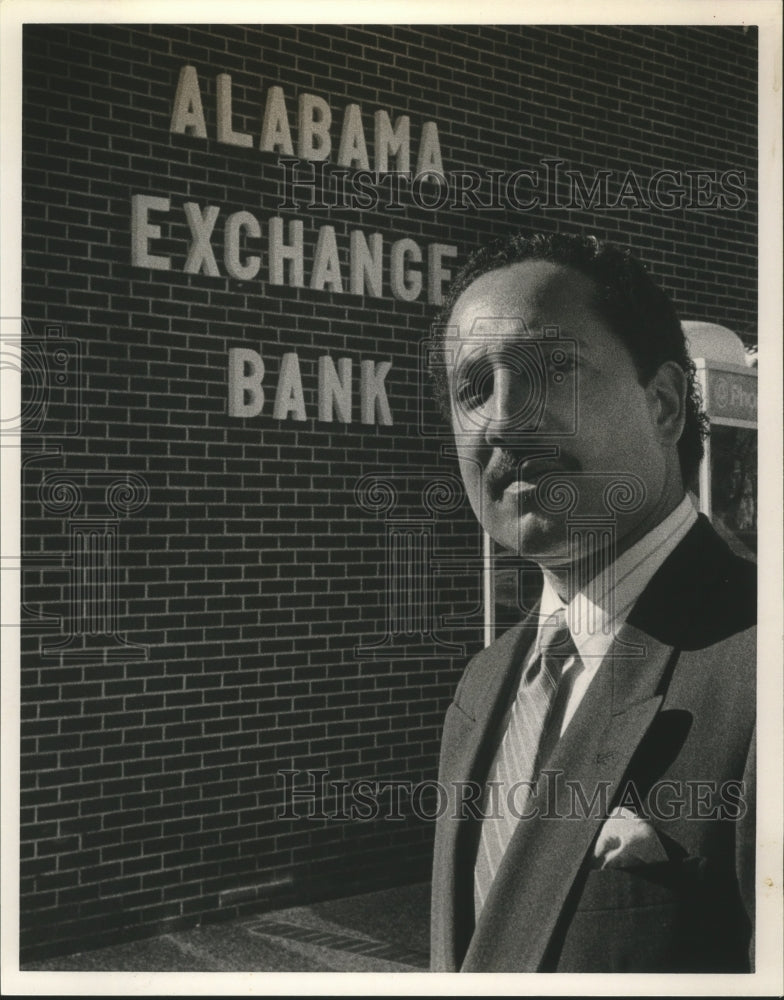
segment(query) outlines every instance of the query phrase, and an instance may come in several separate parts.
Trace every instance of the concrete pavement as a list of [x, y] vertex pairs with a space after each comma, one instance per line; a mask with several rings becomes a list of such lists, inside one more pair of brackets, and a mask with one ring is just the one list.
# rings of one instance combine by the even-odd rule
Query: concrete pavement
[[24, 970], [60, 971], [305, 972], [327, 971], [344, 972], [406, 972], [427, 971], [429, 958], [429, 882], [271, 912], [222, 923], [208, 924], [155, 937], [25, 964]]

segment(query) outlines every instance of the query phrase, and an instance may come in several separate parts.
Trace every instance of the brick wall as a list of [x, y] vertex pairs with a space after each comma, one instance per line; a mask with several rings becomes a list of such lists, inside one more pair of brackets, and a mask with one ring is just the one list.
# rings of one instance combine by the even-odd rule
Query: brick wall
[[[435, 776], [441, 720], [465, 659], [481, 642], [476, 526], [465, 501], [448, 508], [455, 463], [419, 425], [433, 426], [434, 411], [419, 401], [420, 345], [434, 311], [425, 293], [408, 302], [391, 294], [389, 253], [395, 240], [455, 246], [459, 257], [487, 237], [525, 227], [593, 232], [635, 245], [686, 316], [728, 324], [750, 342], [756, 339], [756, 32], [737, 28], [66, 26], [32, 25], [24, 34], [24, 309], [28, 340], [25, 382], [31, 407], [23, 466], [24, 526], [21, 926], [23, 956], [32, 957], [258, 909], [427, 877], [433, 827], [402, 797], [402, 819], [287, 818], [284, 771], [321, 770], [327, 781], [424, 781]], [[408, 202], [403, 209], [280, 209], [283, 173], [276, 154], [258, 150], [267, 91], [281, 85], [294, 128], [298, 94], [318, 94], [332, 108], [335, 149], [346, 104], [359, 104], [373, 162], [373, 111], [410, 115], [414, 153], [425, 121], [437, 122], [445, 170], [539, 170], [545, 159], [562, 161], [551, 201], [527, 212], [517, 207], [429, 211]], [[333, 225], [347, 288], [350, 230], [383, 235], [383, 295], [273, 284], [267, 255], [270, 218], [303, 221], [306, 287], [321, 226]], [[360, 422], [357, 392], [352, 423], [317, 420], [317, 359], [323, 354], [360, 361], [393, 362], [386, 383], [393, 425]], [[237, 347], [256, 349], [265, 360], [265, 407], [257, 417], [236, 418], [227, 413], [227, 352]], [[390, 622], [389, 552], [398, 544], [396, 567], [432, 567], [433, 614], [415, 599], [411, 621]], [[131, 205], [134, 194], [170, 199], [170, 212], [148, 215], [161, 229], [149, 252], [171, 258], [170, 270], [132, 265]], [[221, 209], [211, 239], [219, 274], [184, 272], [191, 238], [184, 203]], [[240, 281], [224, 265], [226, 219], [241, 210], [256, 216], [262, 236], [244, 238], [244, 252], [261, 256], [259, 275]], [[184, 65], [196, 67], [208, 136], [170, 133], [174, 94]], [[298, 353], [307, 420], [276, 419], [270, 411], [284, 352]], [[645, 203], [647, 184], [658, 171], [716, 172], [679, 208]], [[618, 203], [582, 207], [568, 179], [570, 169], [589, 182], [606, 169], [612, 202], [630, 170], [643, 187]], [[234, 129], [253, 135], [252, 149], [216, 141], [216, 76], [231, 73]], [[384, 506], [385, 486], [356, 486], [368, 474], [391, 483], [398, 496], [394, 511]], [[446, 485], [439, 499], [425, 490], [437, 477]], [[367, 650], [390, 634], [381, 653]]]

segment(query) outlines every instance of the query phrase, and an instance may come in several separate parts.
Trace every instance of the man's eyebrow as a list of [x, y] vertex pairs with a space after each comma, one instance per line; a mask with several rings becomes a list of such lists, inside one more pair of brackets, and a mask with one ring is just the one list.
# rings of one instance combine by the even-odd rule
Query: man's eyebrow
[[457, 377], [466, 369], [476, 364], [485, 362], [490, 358], [503, 357], [505, 352], [526, 344], [547, 347], [556, 345], [560, 343], [573, 344], [577, 347], [576, 357], [579, 361], [580, 352], [587, 348], [588, 344], [580, 338], [560, 334], [556, 336], [520, 337], [513, 340], [500, 338], [497, 340], [489, 339], [480, 344], [472, 345], [462, 341], [455, 351], [457, 357], [453, 369], [453, 376]]
[[494, 355], [501, 352], [488, 346], [488, 349], [473, 348], [470, 353], [459, 353], [453, 369], [453, 381], [464, 374], [465, 371], [472, 368], [478, 364], [483, 364]]
[[[447, 330], [445, 340], [457, 343], [458, 347], [465, 347], [478, 350], [488, 345], [534, 342], [539, 343], [551, 343], [562, 340], [576, 343], [584, 347], [589, 346], [588, 342], [584, 340], [567, 327], [552, 323], [542, 323], [534, 326], [532, 333], [530, 324], [523, 324], [521, 329], [494, 333], [490, 332], [482, 332], [461, 336], [458, 327], [452, 327], [455, 332], [450, 336]], [[491, 322], [489, 318], [481, 322]]]

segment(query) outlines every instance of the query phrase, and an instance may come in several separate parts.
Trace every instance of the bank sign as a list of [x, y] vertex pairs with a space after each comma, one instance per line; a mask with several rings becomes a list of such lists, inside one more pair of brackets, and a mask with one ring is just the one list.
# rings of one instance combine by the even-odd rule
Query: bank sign
[[[304, 220], [277, 215], [264, 219], [246, 209], [227, 213], [221, 205], [185, 201], [181, 206], [169, 191], [164, 194], [134, 193], [131, 198], [131, 265], [164, 272], [175, 269], [171, 257], [155, 248], [173, 217], [183, 215], [191, 233], [182, 272], [239, 281], [257, 281], [321, 291], [392, 298], [409, 302], [425, 297], [429, 305], [441, 305], [443, 287], [450, 277], [449, 260], [458, 256], [455, 244], [431, 243], [423, 245], [406, 235], [385, 246], [382, 235], [353, 228], [348, 236], [348, 268], [341, 263], [336, 228], [329, 224], [318, 227], [312, 259], [306, 259]], [[400, 180], [410, 176], [415, 151], [414, 189], [421, 196], [430, 180], [442, 177], [444, 172], [437, 122], [423, 121], [415, 145], [409, 115], [401, 115], [393, 122], [384, 108], [373, 114], [374, 160], [372, 173], [361, 106], [350, 102], [345, 109], [335, 160], [335, 177], [344, 187], [337, 204], [324, 201], [325, 166], [333, 152], [331, 107], [321, 96], [300, 92], [297, 102], [295, 147], [286, 99], [280, 85], [268, 88], [259, 138], [234, 129], [231, 75], [221, 72], [216, 79], [216, 141], [228, 147], [257, 148], [260, 153], [275, 154], [281, 167], [283, 198], [277, 209], [327, 208], [342, 204], [360, 209], [378, 206], [378, 192], [372, 186], [387, 187], [388, 207], [402, 210]], [[191, 137], [196, 144], [208, 138], [200, 81], [193, 65], [181, 68], [171, 116], [170, 133]], [[223, 232], [223, 253], [216, 256], [213, 235]], [[266, 252], [267, 268], [262, 270], [262, 251]]]
[[[382, 233], [352, 229], [348, 236], [348, 267], [342, 263], [335, 226], [319, 226], [311, 259], [305, 259], [305, 220], [276, 215], [263, 220], [247, 209], [227, 212], [222, 205], [186, 201], [179, 206], [171, 192], [133, 192], [130, 200], [131, 266], [158, 271], [172, 271], [176, 264], [160, 245], [174, 216], [183, 214], [191, 233], [183, 273], [226, 278], [228, 282], [266, 281], [268, 286], [306, 287], [316, 291], [412, 301], [425, 298], [428, 304], [439, 306], [458, 247], [437, 242], [423, 245], [405, 234], [385, 245]], [[424, 121], [413, 137], [410, 117], [402, 114], [393, 122], [384, 108], [373, 113], [374, 160], [372, 173], [361, 106], [352, 102], [345, 107], [338, 148], [333, 152], [332, 109], [321, 96], [300, 92], [292, 120], [282, 86], [272, 86], [267, 90], [259, 138], [235, 128], [230, 74], [218, 73], [215, 88], [216, 141], [229, 147], [254, 148], [277, 157], [282, 173], [284, 196], [277, 209], [330, 208], [324, 200], [325, 164], [335, 155], [333, 177], [344, 186], [341, 202], [359, 210], [377, 205], [378, 188], [389, 182], [389, 208], [402, 209], [400, 183], [408, 177], [421, 201], [430, 181], [444, 174], [437, 122]], [[357, 412], [363, 424], [393, 425], [385, 384], [392, 362], [362, 359], [318, 357], [318, 413], [306, 410], [298, 355], [291, 350], [283, 354], [276, 386], [265, 383], [265, 360], [255, 348], [245, 347], [229, 350], [227, 415], [243, 419], [267, 412], [280, 421], [315, 419], [351, 423]], [[208, 138], [201, 84], [194, 66], [181, 67], [169, 127], [171, 134], [191, 137], [196, 145]], [[222, 231], [222, 253], [216, 254], [213, 237]]]
[[756, 372], [715, 369], [708, 368], [706, 372], [706, 409], [711, 421], [741, 421], [745, 423], [757, 424], [757, 393], [758, 389]]

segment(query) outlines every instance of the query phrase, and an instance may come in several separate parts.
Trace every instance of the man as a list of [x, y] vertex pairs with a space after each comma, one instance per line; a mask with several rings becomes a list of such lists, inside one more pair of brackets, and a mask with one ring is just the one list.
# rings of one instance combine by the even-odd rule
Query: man
[[439, 777], [451, 804], [437, 823], [433, 878], [432, 965], [434, 971], [742, 972], [751, 970], [754, 858], [755, 567], [734, 556], [693, 504], [684, 487], [693, 482], [702, 454], [703, 421], [681, 327], [671, 303], [630, 253], [587, 237], [540, 236], [514, 238], [476, 253], [456, 278], [445, 303], [443, 339], [432, 368], [436, 389], [453, 428], [467, 494], [480, 523], [500, 545], [539, 564], [545, 581], [538, 606], [469, 663], [445, 719]]

